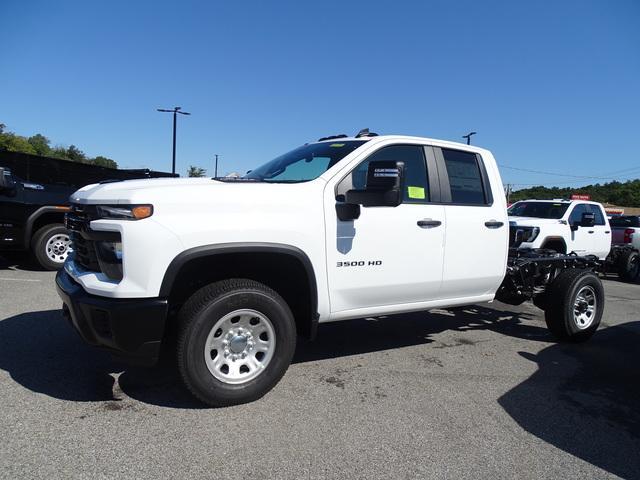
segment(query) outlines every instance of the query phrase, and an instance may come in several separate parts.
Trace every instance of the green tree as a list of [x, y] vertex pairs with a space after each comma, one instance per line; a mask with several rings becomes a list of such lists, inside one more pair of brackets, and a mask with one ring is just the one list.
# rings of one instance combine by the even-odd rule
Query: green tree
[[[75, 145], [70, 145], [68, 148], [60, 145], [53, 147], [50, 146], [50, 140], [45, 136], [41, 134], [36, 134], [28, 138], [16, 134], [12, 132], [5, 131], [7, 125], [0, 123], [0, 150], [4, 150], [51, 157], [96, 165], [116, 169], [118, 164], [112, 159], [102, 156], [97, 156], [91, 159], [86, 156], [86, 154]], [[205, 170], [200, 169], [203, 175]]]
[[77, 162], [84, 163], [88, 160], [84, 152], [74, 145], [70, 145], [66, 150], [66, 158]]
[[18, 135], [16, 135], [10, 132], [0, 133], [0, 150], [5, 150], [15, 152], [20, 152], [32, 154], [36, 154], [36, 152], [32, 145], [28, 142], [26, 138]]
[[206, 174], [206, 170], [200, 167], [194, 166], [190, 166], [187, 172], [188, 177], [204, 177]]
[[50, 156], [54, 158], [67, 159], [67, 149], [64, 147], [59, 145], [54, 147], [50, 150]]
[[48, 138], [41, 134], [37, 134], [28, 138], [28, 142], [34, 149], [38, 155], [49, 156], [51, 152], [50, 143]]
[[117, 169], [118, 165], [115, 161], [109, 158], [102, 156], [97, 156], [89, 161], [91, 164], [104, 167], [110, 168]]

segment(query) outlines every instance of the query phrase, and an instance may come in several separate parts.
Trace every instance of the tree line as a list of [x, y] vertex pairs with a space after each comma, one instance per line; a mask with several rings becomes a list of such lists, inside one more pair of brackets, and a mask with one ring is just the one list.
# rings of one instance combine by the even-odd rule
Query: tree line
[[589, 195], [593, 201], [627, 207], [636, 207], [640, 206], [640, 179], [636, 179], [623, 182], [613, 181], [608, 183], [589, 185], [577, 188], [567, 187], [552, 187], [536, 186], [529, 188], [513, 191], [510, 195], [509, 202], [528, 199], [544, 199], [569, 198], [573, 194], [584, 194]]
[[10, 151], [42, 156], [62, 159], [82, 163], [95, 165], [115, 169], [118, 167], [117, 162], [109, 158], [103, 156], [89, 157], [75, 145], [71, 145], [67, 147], [61, 145], [51, 146], [50, 139], [39, 133], [29, 137], [22, 136], [5, 130], [6, 126], [0, 123], [0, 150]]

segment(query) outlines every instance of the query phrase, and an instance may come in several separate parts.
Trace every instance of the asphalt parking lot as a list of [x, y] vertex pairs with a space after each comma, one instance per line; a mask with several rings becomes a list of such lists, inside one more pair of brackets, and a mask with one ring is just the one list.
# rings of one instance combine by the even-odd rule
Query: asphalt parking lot
[[366, 319], [321, 326], [317, 342], [300, 344], [293, 364], [280, 384], [260, 402], [224, 409], [205, 409], [184, 391], [171, 368], [141, 369], [117, 363], [107, 354], [84, 345], [62, 318], [51, 272], [33, 270], [9, 258], [0, 261], [0, 478], [293, 478], [640, 478], [640, 285], [605, 279], [607, 298], [603, 327], [590, 342], [580, 345], [558, 345], [547, 333], [541, 312], [528, 304], [516, 307], [497, 303], [454, 311], [440, 310], [386, 318]]

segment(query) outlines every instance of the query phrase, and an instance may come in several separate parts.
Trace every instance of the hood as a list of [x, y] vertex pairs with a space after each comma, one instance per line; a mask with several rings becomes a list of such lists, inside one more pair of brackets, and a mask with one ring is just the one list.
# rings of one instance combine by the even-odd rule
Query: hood
[[222, 208], [228, 212], [235, 211], [243, 211], [249, 208], [261, 208], [278, 204], [278, 208], [303, 206], [316, 197], [324, 189], [324, 182], [319, 179], [302, 183], [274, 183], [235, 181], [219, 181], [208, 178], [164, 178], [155, 179], [132, 180], [90, 185], [82, 188], [71, 195], [70, 199], [71, 203], [90, 204], [152, 204], [156, 212], [173, 210], [184, 211], [185, 206], [191, 209], [201, 209], [212, 211]]
[[101, 203], [122, 204], [131, 203], [131, 197], [134, 193], [152, 190], [165, 189], [172, 190], [200, 185], [210, 185], [213, 183], [221, 183], [208, 178], [154, 178], [152, 179], [142, 179], [108, 182], [88, 185], [81, 188], [71, 195], [70, 201], [74, 203], [86, 203], [90, 204]]
[[553, 219], [539, 218], [529, 217], [509, 216], [509, 222], [511, 226], [532, 226], [553, 225], [562, 224], [566, 223], [563, 219]]

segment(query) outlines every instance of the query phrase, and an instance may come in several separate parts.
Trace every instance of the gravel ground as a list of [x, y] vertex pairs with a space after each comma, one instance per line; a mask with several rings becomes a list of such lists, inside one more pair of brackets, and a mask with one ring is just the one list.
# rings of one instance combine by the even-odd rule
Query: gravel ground
[[317, 342], [300, 344], [293, 364], [279, 385], [259, 402], [225, 409], [204, 409], [181, 387], [172, 368], [131, 368], [84, 344], [62, 318], [51, 272], [36, 271], [0, 258], [0, 478], [278, 478], [582, 478], [640, 478], [640, 286], [606, 279], [607, 304], [602, 328], [590, 342], [582, 345], [558, 345], [548, 334], [540, 311], [528, 304], [517, 307], [496, 303], [453, 311], [444, 310], [322, 325]]

